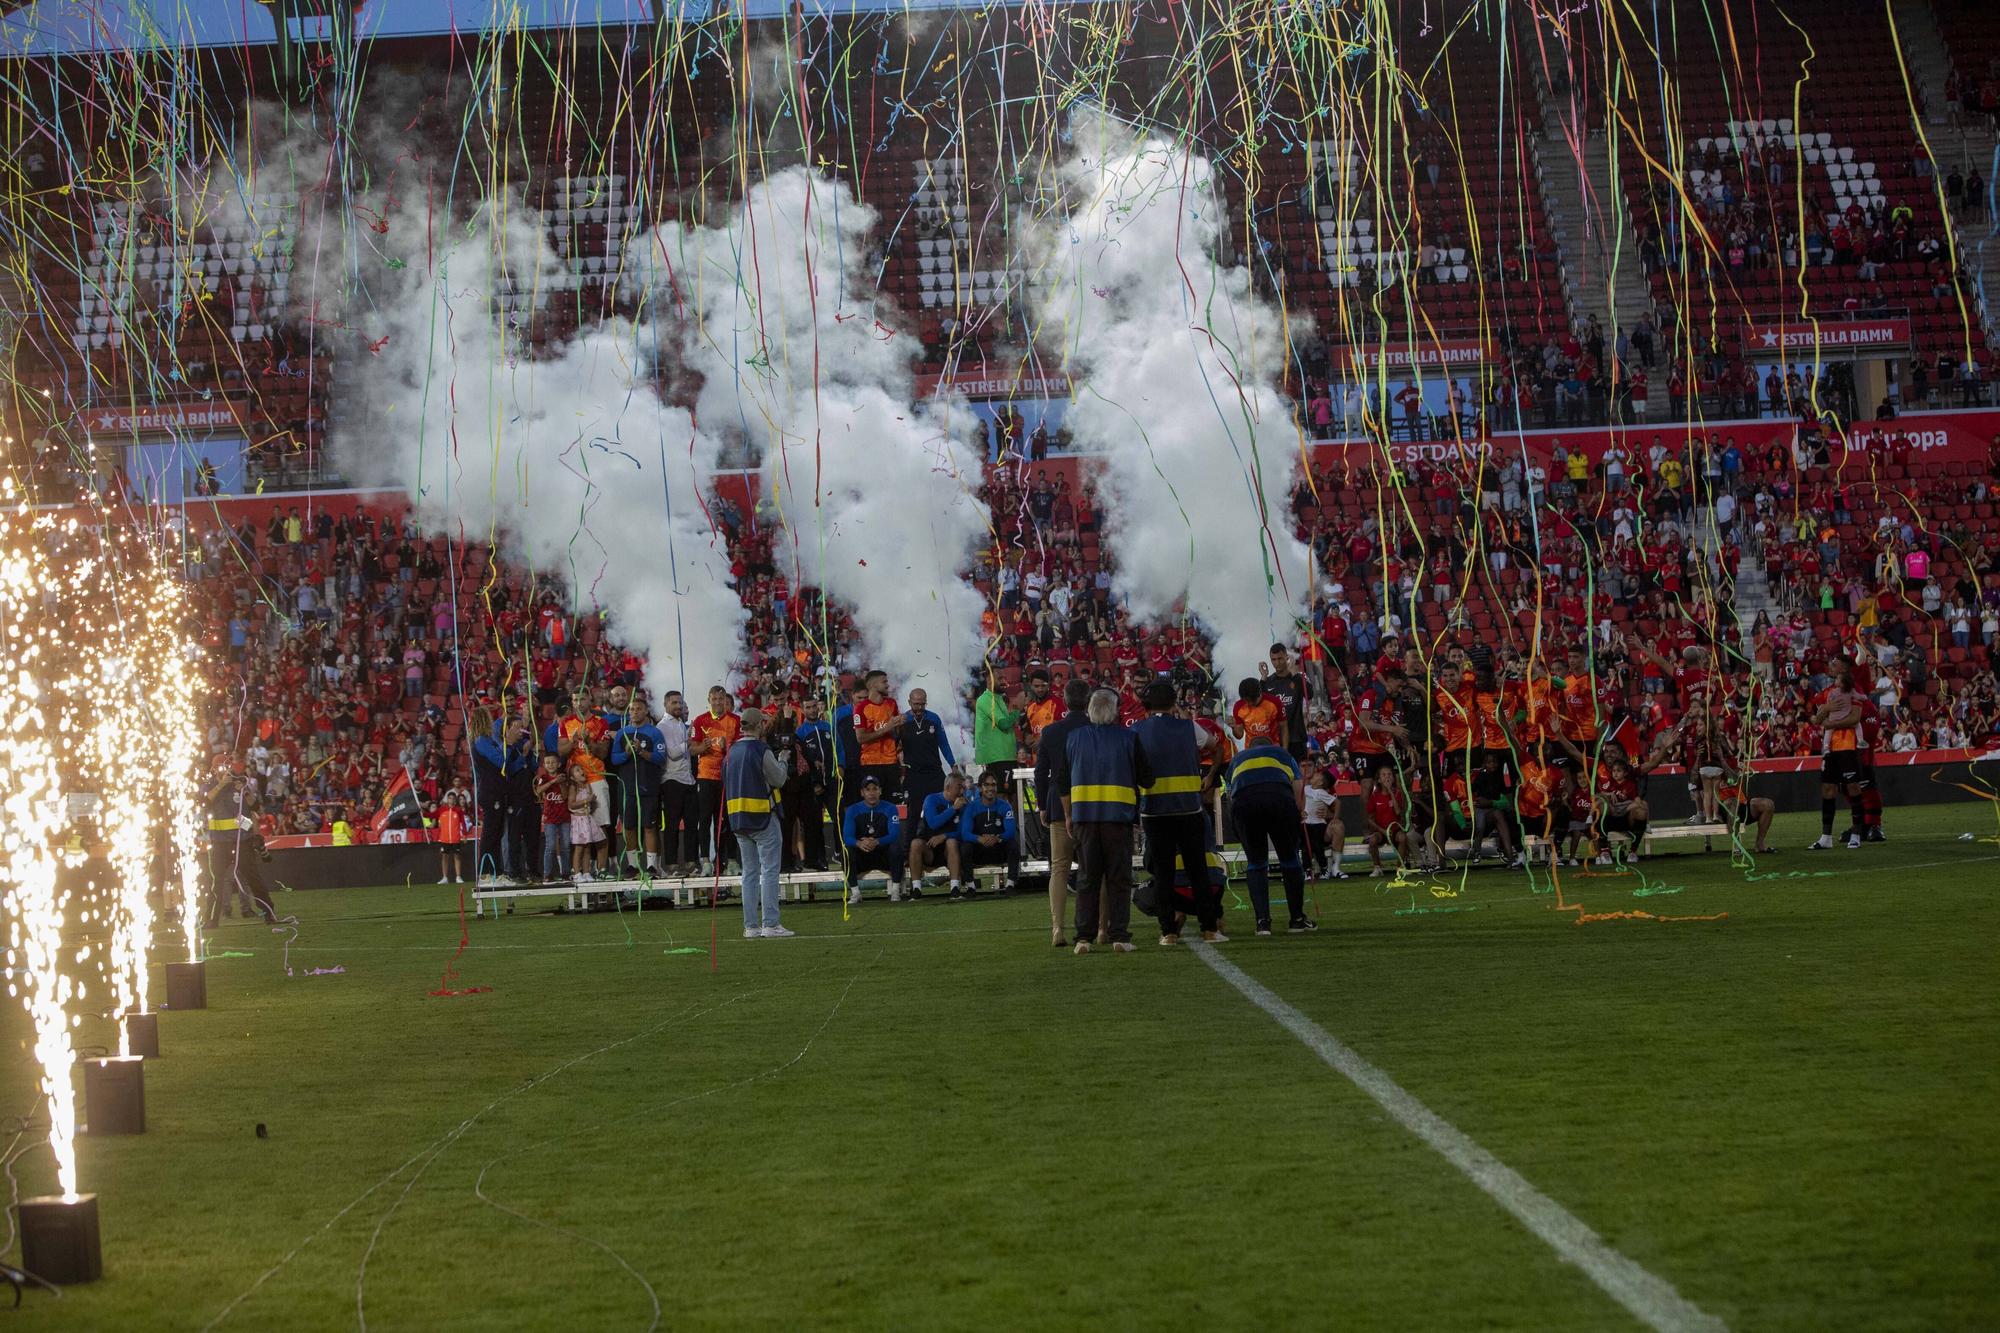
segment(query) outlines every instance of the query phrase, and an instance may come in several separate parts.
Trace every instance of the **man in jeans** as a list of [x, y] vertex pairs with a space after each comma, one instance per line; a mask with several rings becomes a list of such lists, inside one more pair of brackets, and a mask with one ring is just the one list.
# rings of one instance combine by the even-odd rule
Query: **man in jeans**
[[740, 715], [740, 736], [724, 757], [722, 782], [724, 809], [730, 830], [735, 834], [743, 866], [742, 895], [745, 939], [792, 937], [793, 933], [780, 924], [779, 882], [783, 850], [782, 826], [776, 811], [776, 794], [787, 776], [785, 763], [763, 742], [769, 719], [760, 710], [751, 709]]
[[1073, 854], [1072, 840], [1055, 803], [1055, 773], [1065, 758], [1068, 733], [1085, 724], [1090, 685], [1079, 679], [1071, 679], [1064, 688], [1065, 715], [1046, 724], [1038, 734], [1034, 783], [1036, 811], [1047, 823], [1050, 868], [1048, 890], [1053, 946], [1067, 947], [1062, 925], [1068, 911], [1067, 902]]

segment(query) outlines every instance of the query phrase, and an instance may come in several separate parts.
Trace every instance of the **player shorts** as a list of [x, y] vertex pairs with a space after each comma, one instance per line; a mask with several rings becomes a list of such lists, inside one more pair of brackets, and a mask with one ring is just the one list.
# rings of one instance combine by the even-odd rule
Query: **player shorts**
[[600, 828], [609, 827], [613, 822], [608, 780], [601, 778], [590, 783], [592, 802], [591, 817]]
[[1394, 766], [1391, 757], [1387, 752], [1381, 753], [1354, 753], [1350, 755], [1350, 769], [1352, 777], [1358, 782], [1371, 780], [1380, 774], [1392, 770]]
[[1824, 755], [1822, 764], [1821, 777], [1823, 783], [1837, 785], [1852, 785], [1862, 778], [1862, 765], [1860, 757], [1856, 751], [1834, 751]]

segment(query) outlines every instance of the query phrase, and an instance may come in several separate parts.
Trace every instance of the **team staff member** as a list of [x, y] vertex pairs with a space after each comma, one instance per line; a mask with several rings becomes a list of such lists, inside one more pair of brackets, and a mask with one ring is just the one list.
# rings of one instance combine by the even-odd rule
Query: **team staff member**
[[662, 781], [667, 742], [661, 730], [652, 724], [649, 708], [642, 693], [632, 692], [624, 719], [612, 738], [611, 767], [617, 777], [620, 800], [617, 822], [626, 834], [625, 860], [637, 871], [643, 851], [643, 869], [650, 878], [661, 875], [659, 860]]
[[954, 849], [959, 833], [960, 820], [967, 803], [962, 775], [954, 771], [945, 780], [942, 791], [929, 794], [908, 826], [908, 891], [912, 897], [920, 897], [924, 873], [934, 865], [947, 865], [950, 870], [950, 897], [956, 899], [963, 896]]
[[480, 818], [479, 841], [475, 880], [507, 885], [514, 881], [507, 867], [519, 868], [524, 879], [532, 874], [531, 867], [540, 863], [526, 860], [529, 843], [523, 836], [525, 823], [517, 809], [523, 791], [539, 825], [539, 808], [534, 805], [532, 786], [536, 762], [532, 747], [532, 730], [524, 718], [504, 722], [494, 719], [490, 731], [475, 738], [472, 745], [474, 795]]
[[[1157, 678], [1144, 690], [1145, 715], [1133, 729], [1153, 778], [1141, 793], [1141, 813], [1146, 833], [1146, 871], [1156, 891], [1155, 912], [1161, 924], [1160, 943], [1165, 947], [1180, 940], [1175, 921], [1179, 913], [1170, 888], [1176, 883], [1177, 865], [1183, 869], [1193, 890], [1207, 885], [1207, 849], [1202, 808], [1203, 750], [1209, 747], [1209, 736], [1189, 720], [1173, 715], [1176, 697], [1172, 684]], [[1196, 891], [1194, 899], [1203, 937], [1212, 939], [1220, 930], [1220, 901]]]
[[678, 878], [693, 873], [701, 854], [698, 788], [690, 751], [691, 739], [685, 699], [680, 691], [670, 690], [663, 698], [664, 715], [657, 725], [665, 746], [660, 785], [662, 853], [669, 874]]
[[825, 827], [828, 816], [837, 817], [834, 788], [837, 777], [832, 729], [823, 717], [823, 702], [816, 696], [808, 696], [802, 704], [802, 717], [793, 734], [793, 762], [784, 793], [784, 811], [790, 848], [801, 864], [816, 871], [828, 868]]
[[1115, 691], [1100, 688], [1089, 696], [1085, 723], [1067, 734], [1064, 757], [1056, 773], [1056, 792], [1070, 839], [1076, 849], [1079, 866], [1076, 915], [1077, 955], [1089, 953], [1093, 938], [1103, 938], [1115, 952], [1132, 952], [1129, 925], [1132, 888], [1132, 858], [1139, 789], [1151, 784], [1152, 775], [1134, 732], [1118, 724], [1119, 698]]
[[1294, 933], [1316, 930], [1318, 925], [1305, 914], [1301, 845], [1304, 796], [1301, 768], [1286, 750], [1274, 744], [1259, 744], [1241, 751], [1230, 767], [1228, 786], [1233, 816], [1246, 859], [1246, 877], [1259, 937], [1272, 934], [1267, 855], [1276, 850], [1290, 916], [1288, 929]]
[[690, 753], [695, 757], [701, 833], [699, 845], [709, 856], [701, 873], [719, 875], [738, 851], [733, 832], [723, 818], [723, 773], [727, 752], [741, 734], [741, 719], [733, 710], [733, 702], [727, 690], [718, 684], [708, 691], [708, 710], [694, 720], [691, 730]]
[[904, 714], [897, 738], [904, 767], [905, 808], [913, 814], [920, 812], [927, 798], [944, 790], [946, 769], [956, 765], [956, 760], [939, 716], [927, 710], [927, 692], [919, 687], [908, 695], [909, 710]]
[[209, 841], [207, 902], [203, 915], [205, 928], [216, 929], [225, 908], [238, 892], [247, 893], [266, 923], [275, 923], [276, 915], [256, 861], [247, 816], [243, 775], [240, 763], [221, 770], [206, 795]]
[[986, 864], [1004, 864], [1008, 871], [1003, 891], [1011, 894], [1017, 890], [1020, 876], [1020, 848], [1016, 820], [1010, 803], [1000, 796], [1000, 782], [996, 773], [988, 772], [979, 777], [977, 798], [965, 803], [956, 840], [949, 845], [954, 883], [963, 879], [966, 897], [975, 896], [977, 882], [974, 870]]
[[884, 797], [892, 799], [902, 786], [903, 776], [900, 754], [900, 736], [905, 720], [893, 698], [888, 695], [886, 672], [871, 670], [865, 676], [866, 695], [855, 706], [854, 723], [860, 754], [861, 781], [865, 784], [870, 775], [877, 779]]
[[850, 905], [861, 902], [860, 878], [865, 872], [880, 870], [890, 875], [890, 898], [900, 901], [903, 882], [903, 864], [897, 854], [902, 830], [894, 807], [881, 800], [882, 793], [880, 779], [870, 774], [861, 780], [861, 800], [848, 807], [843, 819], [843, 842], [847, 850], [847, 881]]
[[751, 709], [739, 719], [739, 735], [724, 760], [723, 789], [727, 822], [736, 836], [743, 860], [742, 901], [745, 938], [788, 938], [794, 934], [780, 923], [780, 869], [783, 853], [782, 831], [776, 813], [777, 793], [786, 776], [786, 763], [771, 751], [763, 739], [770, 722], [760, 710]]
[[1040, 728], [1034, 771], [1034, 791], [1036, 808], [1048, 822], [1050, 861], [1048, 891], [1053, 947], [1066, 947], [1063, 923], [1068, 911], [1068, 897], [1074, 846], [1056, 799], [1056, 774], [1065, 759], [1069, 734], [1086, 723], [1090, 686], [1079, 678], [1066, 682], [1063, 701], [1066, 712]]
[[859, 799], [861, 788], [860, 752], [861, 748], [856, 729], [856, 710], [866, 697], [866, 686], [857, 680], [849, 687], [847, 700], [836, 707], [832, 720], [832, 733], [839, 778], [832, 797], [837, 821], [846, 807]]

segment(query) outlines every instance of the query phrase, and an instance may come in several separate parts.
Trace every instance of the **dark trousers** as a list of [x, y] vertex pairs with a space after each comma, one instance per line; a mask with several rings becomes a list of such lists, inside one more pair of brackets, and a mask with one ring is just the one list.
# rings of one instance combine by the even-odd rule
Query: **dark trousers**
[[505, 859], [503, 845], [506, 837], [509, 813], [509, 807], [503, 797], [497, 797], [490, 802], [482, 801], [479, 807], [480, 832], [475, 878], [491, 877], [507, 872], [508, 865]]
[[274, 920], [276, 915], [268, 890], [264, 883], [254, 844], [239, 835], [232, 836], [210, 839], [208, 851], [208, 883], [203, 918], [206, 928], [213, 929], [218, 925], [224, 909], [238, 892], [246, 894], [265, 921]]
[[[904, 779], [904, 772], [900, 764], [862, 766], [858, 771], [856, 782], [850, 793], [844, 798], [849, 805], [861, 799], [861, 785], [870, 777], [874, 777], [880, 784], [883, 801], [895, 804]], [[913, 808], [907, 812], [909, 818], [914, 819], [920, 814], [920, 809]]]
[[698, 845], [706, 849], [711, 845], [709, 839], [713, 839], [714, 856], [718, 869], [731, 860], [740, 860], [734, 834], [722, 817], [724, 801], [722, 780], [716, 779], [699, 779], [698, 784], [700, 826], [702, 831]]
[[1244, 789], [1234, 803], [1233, 817], [1246, 860], [1246, 879], [1258, 927], [1268, 927], [1271, 921], [1267, 855], [1276, 851], [1292, 921], [1304, 920], [1304, 876], [1300, 857], [1302, 818], [1288, 788], [1272, 786]]
[[906, 830], [913, 829], [920, 819], [925, 798], [933, 794], [942, 793], [945, 775], [942, 770], [926, 771], [915, 769], [905, 769], [904, 774], [905, 803], [907, 810], [905, 821]]
[[1018, 838], [1004, 839], [998, 846], [986, 847], [976, 840], [960, 842], [961, 871], [967, 880], [971, 880], [973, 869], [984, 865], [1005, 864], [1008, 885], [1018, 885], [1020, 877], [1021, 853]]
[[1147, 874], [1154, 881], [1162, 933], [1175, 934], [1173, 919], [1179, 908], [1173, 891], [1177, 866], [1184, 867], [1202, 930], [1214, 930], [1220, 919], [1220, 903], [1214, 894], [1207, 859], [1205, 815], [1195, 814], [1152, 816], [1145, 818]]
[[663, 832], [661, 842], [661, 856], [668, 865], [699, 861], [701, 842], [698, 787], [677, 781], [662, 781], [660, 789]]
[[1128, 822], [1075, 822], [1074, 842], [1078, 865], [1075, 928], [1078, 941], [1094, 941], [1101, 924], [1109, 942], [1130, 942], [1129, 923], [1133, 885], [1132, 862], [1134, 843], [1134, 826]]
[[542, 864], [541, 851], [542, 829], [539, 802], [528, 792], [513, 796], [506, 812], [506, 849], [511, 865], [510, 874], [523, 881], [535, 878]]
[[804, 864], [812, 866], [824, 865], [826, 856], [824, 818], [826, 807], [821, 798], [814, 793], [811, 779], [790, 781], [784, 788], [781, 795], [784, 853], [785, 862], [790, 865], [795, 831]]
[[856, 885], [863, 874], [872, 871], [881, 871], [888, 874], [893, 885], [901, 886], [905, 872], [905, 862], [899, 847], [884, 843], [869, 852], [853, 847], [846, 848], [846, 883], [851, 888]]

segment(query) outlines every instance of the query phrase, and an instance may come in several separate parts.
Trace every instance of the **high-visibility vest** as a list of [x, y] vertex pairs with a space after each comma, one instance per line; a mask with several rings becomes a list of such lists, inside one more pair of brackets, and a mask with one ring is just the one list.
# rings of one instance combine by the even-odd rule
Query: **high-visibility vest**
[[764, 774], [763, 761], [768, 749], [761, 739], [745, 738], [737, 741], [731, 746], [724, 760], [723, 779], [725, 809], [730, 829], [739, 832], [760, 831], [769, 824], [776, 802]]
[[1141, 791], [1141, 812], [1148, 816], [1174, 816], [1200, 813], [1201, 765], [1195, 723], [1169, 714], [1152, 714], [1140, 720], [1133, 728], [1151, 771], [1152, 782]]
[[1232, 801], [1237, 801], [1245, 790], [1261, 786], [1282, 784], [1287, 793], [1300, 776], [1298, 764], [1286, 750], [1273, 745], [1260, 745], [1247, 748], [1237, 756], [1231, 767], [1228, 779], [1228, 794]]
[[1134, 757], [1137, 738], [1122, 726], [1090, 724], [1073, 729], [1066, 738], [1070, 774], [1069, 817], [1074, 822], [1132, 822], [1137, 816], [1138, 798]]

